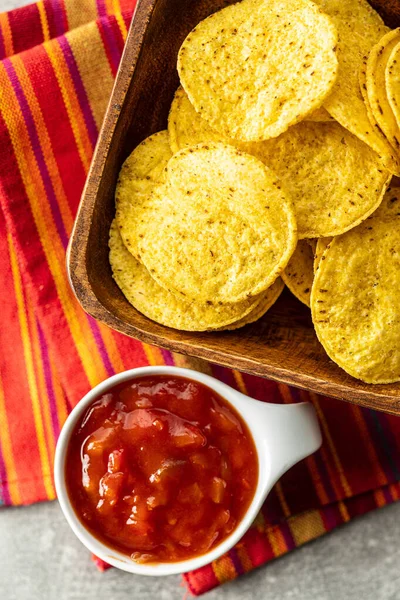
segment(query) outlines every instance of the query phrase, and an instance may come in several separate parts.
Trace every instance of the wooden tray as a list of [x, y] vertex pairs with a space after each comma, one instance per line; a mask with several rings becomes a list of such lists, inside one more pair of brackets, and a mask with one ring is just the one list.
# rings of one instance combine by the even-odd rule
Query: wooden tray
[[285, 290], [278, 302], [259, 322], [234, 332], [212, 333], [190, 333], [177, 331], [157, 324], [136, 311], [126, 300], [112, 279], [108, 258], [108, 232], [114, 213], [114, 193], [118, 172], [123, 161], [138, 143], [151, 134], [166, 127], [168, 111], [178, 82], [175, 66], [178, 49], [188, 33], [200, 20], [229, 3], [223, 0], [140, 0], [128, 37], [122, 60], [78, 213], [68, 252], [67, 262], [71, 285], [84, 310], [100, 321], [127, 335], [174, 351], [199, 357], [230, 367], [351, 402], [400, 415], [400, 385], [367, 385], [349, 376], [330, 360], [317, 340], [311, 322], [310, 311]]

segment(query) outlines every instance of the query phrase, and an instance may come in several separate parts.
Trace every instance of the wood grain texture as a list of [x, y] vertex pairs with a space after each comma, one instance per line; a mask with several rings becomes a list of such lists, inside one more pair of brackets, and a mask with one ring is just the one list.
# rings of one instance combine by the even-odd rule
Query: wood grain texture
[[166, 127], [168, 112], [178, 81], [175, 65], [178, 50], [184, 38], [200, 20], [229, 3], [223, 0], [140, 0], [129, 34], [118, 74], [80, 205], [67, 256], [67, 264], [71, 285], [82, 307], [95, 318], [126, 335], [178, 352], [206, 359], [212, 362], [383, 411], [400, 415], [400, 384], [380, 385], [368, 385], [356, 380], [345, 373], [330, 360], [316, 338], [310, 316], [310, 311], [285, 290], [276, 305], [259, 321], [238, 331], [213, 333], [190, 333], [173, 330], [155, 323], [136, 311], [126, 300], [112, 278], [108, 258], [108, 232], [115, 211], [114, 192], [119, 169], [124, 160], [137, 144], [150, 134]]

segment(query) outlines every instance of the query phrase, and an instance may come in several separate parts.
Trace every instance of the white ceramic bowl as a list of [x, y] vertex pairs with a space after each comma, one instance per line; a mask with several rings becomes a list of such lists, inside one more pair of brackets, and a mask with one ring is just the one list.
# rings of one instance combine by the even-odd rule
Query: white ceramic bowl
[[[216, 559], [229, 550], [237, 543], [251, 525], [272, 487], [285, 471], [299, 461], [317, 450], [321, 444], [321, 435], [314, 407], [309, 403], [282, 405], [261, 402], [244, 395], [218, 380], [206, 374], [188, 369], [163, 366], [132, 369], [113, 376], [95, 387], [78, 403], [69, 416], [61, 432], [57, 445], [55, 459], [55, 483], [58, 499], [63, 512], [71, 528], [84, 545], [94, 554], [113, 566], [135, 574], [158, 576], [187, 572], [205, 565]], [[212, 389], [230, 403], [238, 412], [246, 423], [253, 437], [258, 455], [259, 472], [258, 483], [254, 497], [245, 515], [234, 531], [221, 543], [205, 554], [191, 559], [178, 562], [150, 564], [140, 564], [133, 561], [130, 557], [115, 550], [102, 543], [87, 530], [77, 516], [69, 500], [65, 480], [65, 467], [66, 453], [71, 434], [75, 426], [91, 403], [110, 388], [122, 382], [145, 376], [151, 376], [156, 374], [180, 376], [202, 383]]]

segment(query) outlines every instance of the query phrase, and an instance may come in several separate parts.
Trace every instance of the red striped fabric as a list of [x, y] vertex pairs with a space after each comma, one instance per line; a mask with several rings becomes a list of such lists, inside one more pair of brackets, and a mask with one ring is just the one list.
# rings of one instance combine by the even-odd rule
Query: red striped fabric
[[65, 251], [104, 111], [117, 69], [134, 4], [133, 0], [45, 0], [0, 16], [0, 284], [4, 294], [0, 294], [0, 503], [4, 505], [26, 504], [55, 497], [52, 472], [55, 441], [69, 410], [91, 387], [112, 374], [131, 367], [149, 364], [174, 364], [203, 370], [257, 399], [272, 402], [312, 401], [317, 409], [324, 435], [323, 449], [288, 472], [274, 488], [252, 528], [233, 550], [209, 566], [185, 576], [186, 584], [195, 595], [238, 576], [333, 529], [360, 514], [398, 500], [400, 465], [400, 425], [396, 418], [290, 388], [272, 382], [181, 356], [129, 339], [94, 321], [81, 310], [69, 287], [65, 270]]

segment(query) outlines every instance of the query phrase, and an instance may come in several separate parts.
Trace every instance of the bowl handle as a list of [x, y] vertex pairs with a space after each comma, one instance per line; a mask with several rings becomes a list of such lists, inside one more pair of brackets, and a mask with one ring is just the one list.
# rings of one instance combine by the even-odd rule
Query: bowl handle
[[257, 410], [258, 416], [258, 434], [267, 448], [270, 460], [270, 477], [275, 482], [293, 465], [318, 450], [322, 442], [322, 436], [314, 406], [310, 402], [282, 405], [265, 403], [261, 402]]

